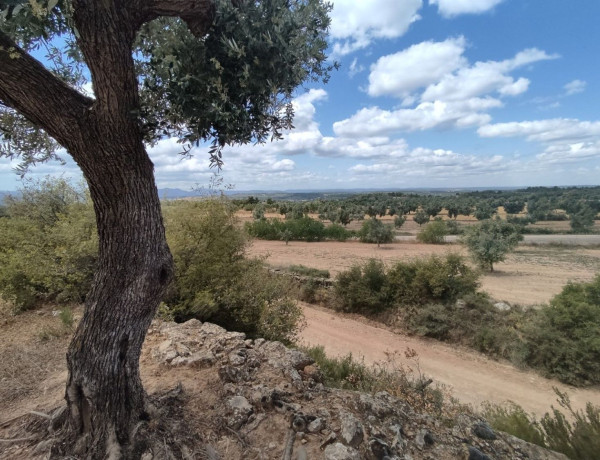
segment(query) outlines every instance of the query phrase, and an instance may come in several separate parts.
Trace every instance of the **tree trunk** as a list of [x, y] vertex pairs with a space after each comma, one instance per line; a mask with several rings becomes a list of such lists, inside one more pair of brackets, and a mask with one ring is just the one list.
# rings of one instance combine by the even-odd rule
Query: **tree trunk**
[[92, 162], [81, 165], [89, 185], [95, 208], [99, 237], [99, 263], [92, 287], [87, 297], [84, 314], [68, 350], [67, 359], [69, 374], [66, 392], [69, 422], [77, 440], [72, 448], [76, 454], [89, 458], [135, 458], [136, 448], [132, 433], [135, 426], [148, 418], [144, 392], [139, 374], [139, 359], [146, 332], [156, 311], [163, 293], [172, 276], [172, 259], [166, 242], [158, 194], [153, 177], [153, 166], [145, 151], [141, 140], [132, 132], [129, 139], [110, 139], [87, 146], [99, 150]]

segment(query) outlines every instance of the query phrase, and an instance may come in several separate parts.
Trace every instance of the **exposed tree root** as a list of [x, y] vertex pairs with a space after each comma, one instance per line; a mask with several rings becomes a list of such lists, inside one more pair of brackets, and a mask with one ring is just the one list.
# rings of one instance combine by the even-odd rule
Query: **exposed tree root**
[[109, 427], [96, 439], [76, 434], [68, 423], [66, 406], [59, 407], [48, 414], [36, 413], [28, 413], [13, 421], [10, 439], [0, 439], [0, 443], [22, 444], [24, 451], [38, 454], [49, 453], [51, 459], [79, 458], [84, 459], [95, 459], [99, 458], [112, 460], [127, 459], [202, 459], [215, 460], [219, 458], [215, 450], [210, 446], [205, 444], [199, 434], [190, 432], [185, 416], [185, 406], [186, 398], [180, 385], [173, 389], [147, 398], [151, 415], [149, 421], [142, 421], [131, 427], [129, 444], [121, 444]]

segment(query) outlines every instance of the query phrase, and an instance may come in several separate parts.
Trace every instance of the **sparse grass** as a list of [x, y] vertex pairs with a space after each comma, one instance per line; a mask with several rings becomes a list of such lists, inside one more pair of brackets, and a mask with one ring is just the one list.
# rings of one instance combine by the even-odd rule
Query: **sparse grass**
[[561, 409], [553, 407], [552, 413], [547, 413], [539, 420], [514, 403], [502, 406], [490, 405], [486, 406], [483, 414], [494, 428], [511, 434], [527, 441], [564, 454], [572, 460], [589, 460], [599, 458], [600, 448], [600, 407], [587, 403], [585, 411], [573, 411], [568, 395], [555, 389]]
[[363, 360], [358, 360], [350, 354], [340, 358], [328, 357], [322, 346], [302, 349], [313, 358], [320, 368], [327, 386], [371, 393], [385, 391], [409, 404], [414, 410], [444, 417], [452, 417], [458, 413], [470, 412], [470, 408], [460, 404], [452, 395], [450, 390], [442, 385], [432, 385], [433, 381], [421, 372], [418, 355], [414, 350], [407, 348], [404, 353], [405, 358], [409, 360], [410, 365], [406, 366], [399, 363], [397, 352], [388, 354], [385, 362], [377, 363], [372, 366], [367, 366]]
[[304, 265], [298, 264], [300, 265], [289, 265], [288, 270], [292, 273], [297, 274], [303, 276], [319, 278], [323, 278], [330, 279], [330, 274], [329, 270], [325, 270], [314, 268], [308, 267]]
[[74, 318], [72, 309], [70, 306], [66, 306], [62, 308], [61, 308], [60, 312], [58, 316], [62, 323], [65, 327], [71, 329], [73, 326], [74, 322]]

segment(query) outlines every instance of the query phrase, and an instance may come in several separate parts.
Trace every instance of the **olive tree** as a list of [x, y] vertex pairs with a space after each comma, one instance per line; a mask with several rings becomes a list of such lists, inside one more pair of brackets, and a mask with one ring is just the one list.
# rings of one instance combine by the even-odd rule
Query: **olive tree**
[[493, 272], [493, 264], [504, 260], [507, 254], [516, 248], [519, 242], [523, 240], [523, 236], [519, 231], [518, 227], [505, 221], [498, 219], [486, 220], [467, 228], [460, 241], [466, 245], [470, 252], [473, 259], [483, 268], [487, 268]]
[[[179, 137], [185, 153], [194, 145], [210, 143], [211, 164], [221, 167], [223, 146], [278, 138], [292, 126], [294, 89], [308, 80], [326, 80], [330, 68], [325, 59], [329, 4], [320, 0], [0, 0], [0, 156], [22, 159], [22, 167], [55, 157], [62, 147], [80, 167], [87, 182], [95, 210], [99, 240], [98, 268], [90, 291], [86, 297], [85, 310], [67, 353], [68, 377], [66, 392], [68, 436], [60, 444], [63, 454], [80, 458], [139, 457], [141, 432], [137, 427], [151, 418], [139, 373], [139, 359], [146, 332], [173, 274], [173, 260], [166, 242], [153, 166], [145, 146], [165, 137]], [[94, 98], [80, 91], [86, 75], [91, 79]], [[48, 58], [42, 62], [33, 57], [41, 45], [49, 49]]]

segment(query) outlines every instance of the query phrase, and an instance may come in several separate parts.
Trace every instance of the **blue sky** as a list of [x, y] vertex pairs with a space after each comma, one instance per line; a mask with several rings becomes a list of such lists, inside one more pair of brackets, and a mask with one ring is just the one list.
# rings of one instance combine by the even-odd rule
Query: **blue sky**
[[[301, 89], [294, 103], [296, 111], [295, 129], [281, 141], [264, 145], [229, 148], [224, 152], [223, 180], [238, 190], [261, 189], [308, 189], [525, 186], [534, 185], [599, 185], [600, 172], [600, 83], [600, 27], [600, 2], [589, 0], [333, 0], [330, 54], [342, 65], [327, 84]], [[159, 187], [189, 188], [210, 182], [207, 148], [197, 148], [191, 161], [177, 155], [181, 148], [174, 139], [166, 139], [150, 150]], [[33, 177], [54, 174], [78, 178], [77, 168], [70, 161], [64, 166], [52, 164], [37, 166], [29, 175]], [[0, 160], [0, 189], [11, 190], [20, 185], [9, 161]]]

